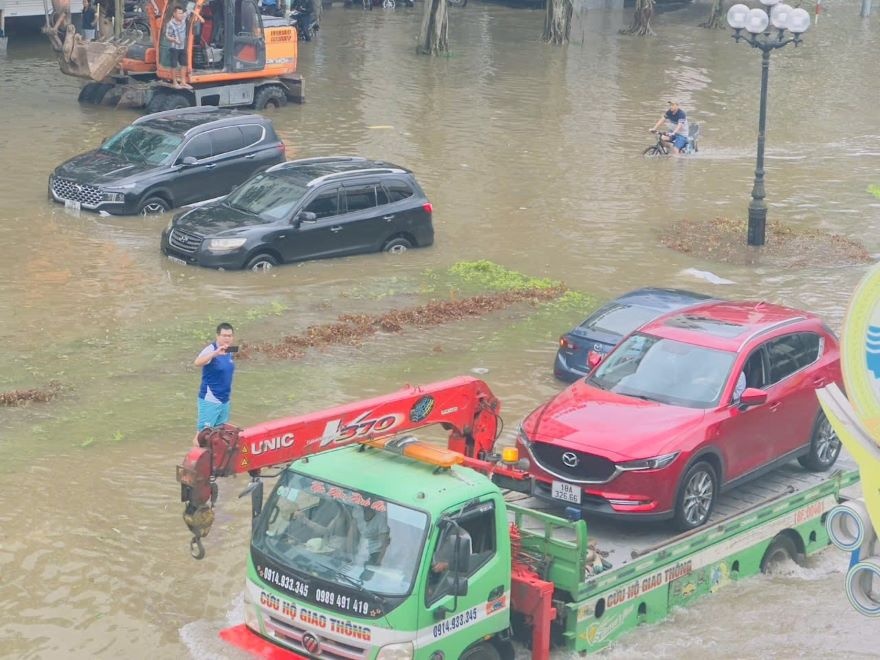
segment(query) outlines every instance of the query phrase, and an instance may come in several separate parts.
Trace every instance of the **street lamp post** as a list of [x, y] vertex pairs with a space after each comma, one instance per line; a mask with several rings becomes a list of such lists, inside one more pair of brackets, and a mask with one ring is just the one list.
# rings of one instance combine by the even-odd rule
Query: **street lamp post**
[[765, 132], [768, 78], [770, 53], [791, 43], [796, 46], [801, 43], [801, 35], [809, 28], [810, 18], [806, 10], [799, 8], [795, 9], [777, 0], [760, 0], [765, 8], [751, 9], [743, 4], [735, 4], [728, 10], [727, 21], [733, 31], [733, 38], [738, 42], [743, 41], [762, 51], [762, 69], [756, 167], [754, 184], [748, 214], [748, 245], [762, 246], [765, 242], [767, 206], [765, 202], [764, 165]]

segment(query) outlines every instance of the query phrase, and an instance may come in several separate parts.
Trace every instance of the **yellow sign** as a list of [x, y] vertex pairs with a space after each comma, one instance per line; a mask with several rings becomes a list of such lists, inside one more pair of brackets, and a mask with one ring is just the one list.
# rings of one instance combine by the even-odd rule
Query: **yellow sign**
[[819, 397], [826, 415], [844, 446], [858, 463], [865, 501], [874, 529], [880, 531], [880, 266], [874, 266], [864, 278], [853, 295], [846, 315], [841, 343], [841, 366], [846, 393], [845, 399], [835, 387], [824, 388]]

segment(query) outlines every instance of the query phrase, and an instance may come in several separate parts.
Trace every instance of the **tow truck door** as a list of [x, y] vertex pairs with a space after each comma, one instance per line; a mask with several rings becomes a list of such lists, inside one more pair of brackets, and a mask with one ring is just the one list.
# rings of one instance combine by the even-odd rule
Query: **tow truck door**
[[[509, 626], [510, 558], [509, 545], [499, 541], [499, 531], [506, 535], [503, 507], [490, 497], [445, 513], [433, 529], [428, 548], [428, 558], [422, 571], [417, 646], [418, 655], [425, 657], [436, 651], [441, 652], [448, 658], [460, 657], [461, 653], [481, 639]], [[462, 561], [458, 566], [457, 577], [453, 557], [456, 543], [461, 550]]]

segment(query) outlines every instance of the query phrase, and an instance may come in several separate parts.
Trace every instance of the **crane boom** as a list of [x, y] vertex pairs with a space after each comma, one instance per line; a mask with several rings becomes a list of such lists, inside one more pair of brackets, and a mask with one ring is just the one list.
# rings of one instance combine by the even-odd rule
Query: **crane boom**
[[[194, 536], [192, 544], [193, 556], [199, 559], [205, 555], [199, 540], [209, 532], [213, 519], [213, 506], [217, 496], [216, 478], [247, 472], [257, 481], [262, 468], [282, 466], [309, 455], [351, 444], [438, 424], [448, 431], [447, 447], [465, 456], [467, 465], [478, 468], [483, 465], [483, 459], [492, 453], [498, 429], [500, 403], [484, 381], [466, 375], [422, 386], [407, 386], [393, 393], [351, 403], [304, 415], [277, 419], [242, 429], [229, 424], [203, 430], [199, 435], [199, 446], [191, 449], [177, 469], [177, 479], [181, 485], [181, 499], [186, 504], [184, 519]], [[485, 463], [485, 471], [495, 471], [494, 463]], [[254, 515], [259, 513], [259, 505], [254, 501]]]

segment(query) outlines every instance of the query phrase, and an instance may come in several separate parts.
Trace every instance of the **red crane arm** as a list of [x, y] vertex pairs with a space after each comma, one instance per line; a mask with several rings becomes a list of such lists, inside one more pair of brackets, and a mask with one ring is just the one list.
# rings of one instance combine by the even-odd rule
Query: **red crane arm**
[[407, 386], [393, 393], [342, 405], [313, 413], [274, 420], [243, 429], [229, 425], [203, 431], [199, 437], [200, 447], [191, 449], [178, 469], [177, 477], [182, 486], [182, 498], [191, 512], [212, 500], [211, 478], [246, 472], [255, 473], [265, 467], [287, 464], [302, 457], [356, 442], [438, 424], [449, 432], [448, 447], [468, 457], [478, 459], [492, 451], [496, 437], [500, 404], [484, 381], [466, 376], [421, 386]]

